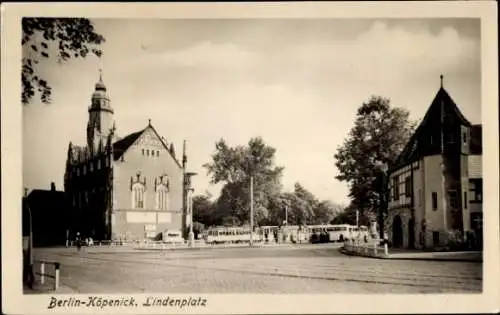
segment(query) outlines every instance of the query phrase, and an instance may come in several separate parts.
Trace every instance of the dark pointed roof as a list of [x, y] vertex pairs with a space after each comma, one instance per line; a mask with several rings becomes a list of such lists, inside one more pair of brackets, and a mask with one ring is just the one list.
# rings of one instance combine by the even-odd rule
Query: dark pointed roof
[[456, 104], [447, 91], [441, 86], [421, 122], [403, 150], [394, 163], [389, 169], [395, 170], [401, 166], [417, 159], [422, 155], [421, 148], [423, 144], [419, 141], [421, 134], [426, 132], [431, 129], [440, 128], [442, 119], [445, 126], [452, 116], [453, 118], [461, 124], [466, 126], [471, 127], [471, 124], [461, 112]]
[[121, 139], [117, 141], [113, 144], [114, 159], [117, 160], [121, 157], [126, 150], [139, 138], [146, 129], [145, 127], [145, 129], [132, 133]]

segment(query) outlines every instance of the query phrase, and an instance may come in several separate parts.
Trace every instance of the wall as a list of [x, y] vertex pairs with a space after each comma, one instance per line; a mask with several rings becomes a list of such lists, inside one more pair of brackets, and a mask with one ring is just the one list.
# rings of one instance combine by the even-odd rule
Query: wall
[[[446, 239], [444, 231], [443, 199], [442, 182], [442, 174], [441, 167], [442, 159], [441, 155], [430, 156], [424, 157], [424, 164], [425, 198], [425, 202], [424, 204], [425, 208], [426, 230], [426, 246], [430, 248], [433, 244], [433, 231], [437, 231], [440, 232], [440, 243], [444, 243]], [[437, 209], [433, 211], [432, 198], [432, 192], [437, 192]]]
[[[147, 129], [144, 133], [123, 155], [123, 160], [114, 161], [114, 187], [113, 206], [114, 212], [112, 216], [113, 234], [117, 237], [123, 237], [141, 239], [145, 236], [145, 226], [156, 225], [156, 233], [162, 232], [166, 229], [182, 230], [182, 208], [183, 174], [182, 170], [156, 136], [152, 129]], [[140, 177], [145, 179], [146, 183], [145, 196], [145, 208], [134, 210], [132, 205], [131, 178], [135, 178], [138, 171], [142, 172]], [[168, 196], [168, 210], [156, 210], [155, 179], [164, 174], [168, 175], [170, 190]], [[147, 150], [159, 151], [159, 156], [147, 156]], [[161, 221], [170, 216], [170, 222]]]

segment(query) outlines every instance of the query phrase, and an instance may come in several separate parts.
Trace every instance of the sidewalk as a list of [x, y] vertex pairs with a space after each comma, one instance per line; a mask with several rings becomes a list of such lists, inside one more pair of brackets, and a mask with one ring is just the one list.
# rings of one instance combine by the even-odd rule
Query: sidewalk
[[358, 252], [354, 251], [350, 251], [340, 247], [340, 252], [345, 255], [351, 255], [360, 256], [368, 258], [401, 260], [420, 260], [443, 261], [451, 261], [474, 262], [483, 262], [483, 255], [482, 251], [463, 251], [435, 252], [414, 250], [396, 249], [389, 249], [389, 255], [383, 255], [382, 253], [375, 255], [369, 251], [365, 252], [362, 250]]
[[460, 261], [479, 262], [483, 262], [483, 253], [480, 251], [471, 251], [449, 252], [417, 252], [413, 251], [392, 253], [389, 249], [389, 255], [388, 259], [413, 260], [425, 260], [448, 261]]
[[23, 294], [74, 294], [78, 293], [77, 291], [66, 286], [62, 285], [60, 285], [57, 291], [54, 291], [53, 284], [51, 283], [44, 283], [46, 284], [35, 283], [33, 287], [34, 288], [30, 288], [25, 284], [23, 284]]

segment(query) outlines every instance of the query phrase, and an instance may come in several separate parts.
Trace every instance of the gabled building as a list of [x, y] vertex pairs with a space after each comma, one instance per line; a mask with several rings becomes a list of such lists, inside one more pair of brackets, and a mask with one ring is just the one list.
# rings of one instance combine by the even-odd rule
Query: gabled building
[[139, 240], [156, 238], [166, 230], [186, 230], [188, 223], [186, 204], [186, 167], [187, 159], [184, 145], [182, 162], [176, 157], [173, 143], [169, 143], [157, 133], [150, 121], [142, 130], [130, 134], [120, 139], [116, 135], [116, 127], [113, 116], [114, 112], [106, 88], [101, 77], [92, 96], [87, 129], [87, 145], [79, 146], [70, 143], [68, 148], [65, 177], [65, 191], [71, 204], [71, 239], [78, 232], [84, 237], [91, 237], [98, 240], [120, 239], [125, 240]]
[[417, 248], [428, 248], [447, 245], [452, 239], [452, 234], [470, 235], [468, 232], [475, 231], [475, 235], [482, 236], [482, 174], [481, 125], [473, 125], [463, 116], [458, 107], [443, 86], [443, 79], [441, 75], [441, 86], [419, 126], [394, 164], [390, 166], [388, 173], [389, 197], [388, 217], [385, 225], [389, 240], [394, 247]]
[[[67, 200], [64, 192], [56, 190], [55, 183], [51, 183], [50, 190], [37, 189], [31, 190], [28, 194], [27, 189], [23, 200], [30, 212], [23, 214], [23, 222], [29, 222], [31, 216], [31, 225], [33, 236], [33, 246], [37, 247], [46, 246], [61, 246], [65, 245], [69, 215]], [[25, 229], [24, 234], [30, 233]], [[24, 215], [28, 214], [28, 218]]]

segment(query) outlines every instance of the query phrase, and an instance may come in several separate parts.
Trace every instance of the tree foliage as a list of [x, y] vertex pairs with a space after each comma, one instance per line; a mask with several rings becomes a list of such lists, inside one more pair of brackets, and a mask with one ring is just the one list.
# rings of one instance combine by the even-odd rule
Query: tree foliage
[[208, 203], [205, 199], [200, 197], [193, 204], [198, 204], [204, 213], [212, 213], [211, 219], [206, 219], [200, 214], [196, 216], [204, 225], [248, 225], [250, 220], [250, 177], [254, 177], [254, 224], [280, 226], [287, 219], [288, 225], [315, 224], [329, 223], [340, 210], [340, 206], [328, 201], [321, 201], [299, 183], [295, 183], [293, 192], [283, 192], [281, 182], [283, 167], [274, 165], [275, 149], [265, 144], [261, 138], [253, 138], [244, 146], [229, 147], [223, 139], [217, 142], [215, 151], [210, 162], [204, 165], [213, 183], [224, 183], [219, 198], [211, 204], [212, 210], [206, 210]]
[[250, 178], [253, 177], [254, 204], [254, 218], [256, 222], [265, 220], [269, 216], [268, 211], [270, 199], [279, 194], [281, 187], [281, 179], [283, 167], [275, 166], [274, 161], [275, 149], [265, 144], [262, 138], [252, 138], [246, 146], [229, 147], [223, 139], [216, 143], [216, 150], [212, 157], [212, 161], [204, 165], [208, 172], [212, 183], [224, 183], [221, 194], [216, 203], [217, 213], [225, 217], [233, 217], [236, 224], [249, 222], [250, 196]]
[[354, 124], [343, 144], [338, 148], [334, 156], [336, 166], [339, 172], [335, 179], [349, 183], [349, 196], [351, 200], [351, 205], [361, 211], [376, 212], [375, 208], [378, 200], [378, 192], [372, 188], [375, 177], [376, 164], [392, 165], [408, 141], [415, 128], [415, 122], [409, 121], [409, 112], [403, 108], [391, 107], [389, 99], [377, 96], [373, 96], [368, 102], [363, 103], [357, 112], [357, 116]]
[[97, 47], [105, 41], [103, 36], [95, 32], [94, 27], [89, 19], [79, 18], [22, 18], [22, 44], [23, 48], [22, 69], [22, 104], [28, 104], [35, 95], [35, 91], [39, 93], [43, 103], [50, 103], [52, 90], [48, 82], [38, 74], [37, 69], [40, 60], [56, 57], [59, 63], [64, 62], [72, 58], [86, 58], [89, 54], [93, 54], [100, 58], [102, 51]]

